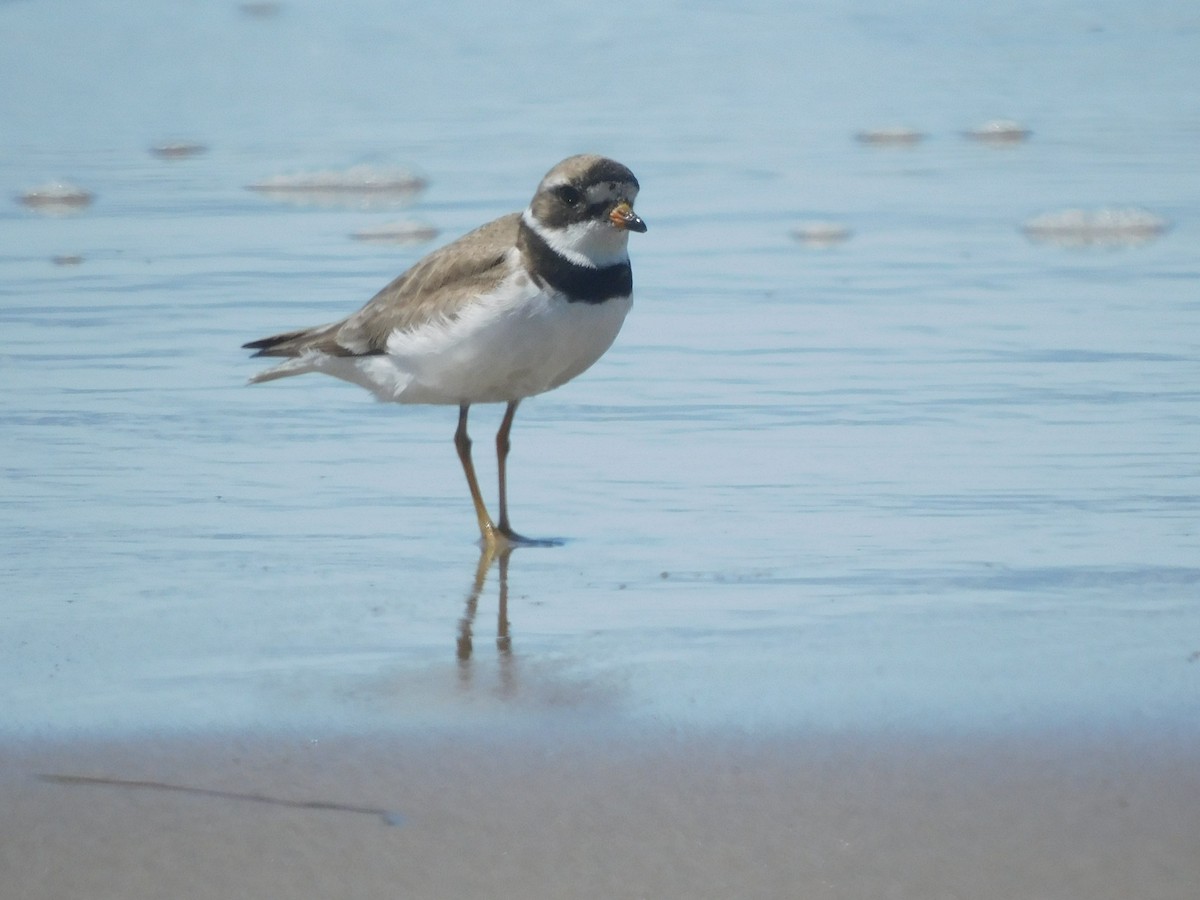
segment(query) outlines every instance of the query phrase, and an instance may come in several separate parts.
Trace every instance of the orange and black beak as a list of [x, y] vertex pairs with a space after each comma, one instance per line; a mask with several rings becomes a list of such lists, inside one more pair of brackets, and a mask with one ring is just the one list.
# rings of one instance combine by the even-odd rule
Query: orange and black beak
[[628, 201], [622, 200], [612, 210], [609, 217], [613, 225], [617, 228], [634, 232], [643, 233], [647, 231], [647, 227], [643, 220], [633, 211], [632, 207]]

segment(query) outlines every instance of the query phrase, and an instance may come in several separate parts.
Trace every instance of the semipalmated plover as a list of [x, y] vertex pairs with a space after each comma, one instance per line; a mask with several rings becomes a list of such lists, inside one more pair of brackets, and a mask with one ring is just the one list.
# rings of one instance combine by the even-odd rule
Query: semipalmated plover
[[[495, 548], [525, 541], [511, 529], [507, 508], [506, 469], [510, 429], [520, 400], [564, 384], [590, 367], [611, 346], [632, 304], [632, 276], [627, 250], [628, 232], [644, 232], [647, 226], [632, 208], [640, 186], [632, 172], [620, 163], [595, 155], [577, 155], [560, 162], [545, 175], [526, 210], [494, 220], [424, 257], [377, 294], [359, 311], [336, 323], [281, 334], [244, 344], [258, 355], [288, 359], [252, 377], [251, 384], [317, 371], [363, 386], [383, 402], [457, 405], [460, 411], [454, 441], [467, 480], [485, 547]], [[494, 523], [483, 501], [471, 457], [466, 418], [472, 403], [507, 403], [496, 438], [500, 517]]]

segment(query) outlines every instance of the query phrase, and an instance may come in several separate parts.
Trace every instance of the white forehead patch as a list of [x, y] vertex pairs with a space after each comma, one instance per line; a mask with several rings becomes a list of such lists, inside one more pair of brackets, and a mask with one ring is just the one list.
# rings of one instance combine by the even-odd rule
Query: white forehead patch
[[585, 193], [589, 205], [596, 203], [611, 201], [620, 198], [626, 199], [632, 202], [637, 194], [637, 190], [631, 183], [625, 182], [608, 181], [610, 182], [602, 182], [589, 186]]

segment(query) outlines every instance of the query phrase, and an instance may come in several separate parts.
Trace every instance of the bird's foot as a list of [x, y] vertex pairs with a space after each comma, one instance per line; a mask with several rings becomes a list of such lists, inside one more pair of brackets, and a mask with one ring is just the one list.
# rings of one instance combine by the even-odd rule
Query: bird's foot
[[496, 552], [502, 552], [521, 547], [553, 547], [563, 545], [564, 541], [560, 539], [545, 539], [531, 538], [518, 534], [507, 525], [497, 526], [493, 525], [489, 528], [484, 528], [482, 532], [481, 543], [485, 548], [489, 548]]

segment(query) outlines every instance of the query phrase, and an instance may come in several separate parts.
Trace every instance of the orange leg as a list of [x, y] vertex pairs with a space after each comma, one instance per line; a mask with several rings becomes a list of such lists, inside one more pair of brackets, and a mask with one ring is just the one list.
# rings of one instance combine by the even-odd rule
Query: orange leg
[[472, 444], [467, 431], [467, 424], [469, 404], [462, 404], [460, 408], [458, 425], [454, 438], [455, 446], [467, 480], [484, 544], [493, 547], [497, 542], [497, 529], [487, 511], [480, 489], [471, 457], [471, 448]]
[[522, 540], [511, 528], [508, 514], [507, 497], [506, 461], [510, 448], [509, 436], [517, 408], [520, 401], [515, 400], [508, 403], [506, 410], [496, 437], [496, 447], [498, 466], [499, 500], [500, 517], [497, 528], [499, 532], [510, 539]]

